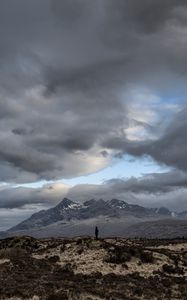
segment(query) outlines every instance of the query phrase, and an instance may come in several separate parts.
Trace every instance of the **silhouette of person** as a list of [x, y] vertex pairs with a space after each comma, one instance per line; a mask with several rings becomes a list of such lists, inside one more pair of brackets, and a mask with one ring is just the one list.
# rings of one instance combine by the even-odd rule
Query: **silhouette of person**
[[95, 236], [96, 240], [98, 240], [98, 236], [99, 232], [97, 225], [95, 228]]

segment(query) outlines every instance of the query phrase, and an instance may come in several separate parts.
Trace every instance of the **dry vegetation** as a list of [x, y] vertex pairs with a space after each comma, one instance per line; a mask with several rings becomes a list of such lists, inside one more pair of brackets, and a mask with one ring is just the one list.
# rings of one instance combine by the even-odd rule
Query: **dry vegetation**
[[63, 239], [47, 239], [39, 240], [28, 237], [11, 238], [0, 241], [0, 299], [9, 299], [13, 300], [24, 299], [41, 300], [56, 300], [64, 299], [68, 300], [117, 299], [129, 299], [133, 300], [140, 299], [187, 299], [187, 240], [142, 240], [108, 239], [96, 240], [89, 238]]

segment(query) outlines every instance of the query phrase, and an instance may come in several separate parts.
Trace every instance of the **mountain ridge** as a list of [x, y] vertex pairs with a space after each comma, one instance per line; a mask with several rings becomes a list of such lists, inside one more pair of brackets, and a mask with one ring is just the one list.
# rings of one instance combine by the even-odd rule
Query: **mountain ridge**
[[[186, 212], [177, 213], [172, 211], [165, 207], [155, 208], [149, 208], [135, 204], [130, 204], [124, 200], [114, 199], [106, 201], [102, 199], [91, 199], [81, 203], [73, 201], [67, 198], [62, 199], [56, 206], [46, 210], [42, 210], [33, 214], [27, 219], [6, 231], [0, 233], [1, 238], [18, 235], [28, 235], [36, 237], [48, 237], [67, 236], [92, 235], [94, 226], [98, 225], [102, 236], [131, 236], [131, 231], [138, 234], [139, 230], [139, 224], [145, 223], [145, 226], [149, 226], [148, 222], [156, 221], [157, 225], [160, 221], [168, 219], [172, 221], [176, 220], [173, 224], [173, 230], [171, 224], [170, 235], [174, 234], [180, 235], [180, 224], [177, 234], [175, 230], [177, 220], [183, 219], [187, 224]], [[155, 229], [154, 235], [157, 236]], [[160, 226], [154, 225], [157, 226], [159, 231]], [[139, 233], [142, 235], [143, 230]], [[142, 224], [140, 228], [144, 228]], [[184, 229], [182, 226], [182, 230], [184, 233]], [[137, 225], [137, 227], [131, 227]]]
[[97, 200], [93, 199], [86, 201], [82, 204], [73, 201], [67, 198], [65, 198], [54, 207], [47, 210], [42, 210], [33, 214], [29, 218], [25, 220], [13, 227], [7, 231], [24, 230], [46, 226], [59, 221], [63, 221], [78, 220], [87, 219], [99, 216], [120, 217], [125, 214], [134, 215], [140, 217], [150, 216], [154, 217], [159, 215], [172, 216], [172, 212], [171, 212], [166, 208], [148, 208], [135, 204], [130, 204], [122, 200], [117, 199], [113, 199], [106, 201], [102, 199]]

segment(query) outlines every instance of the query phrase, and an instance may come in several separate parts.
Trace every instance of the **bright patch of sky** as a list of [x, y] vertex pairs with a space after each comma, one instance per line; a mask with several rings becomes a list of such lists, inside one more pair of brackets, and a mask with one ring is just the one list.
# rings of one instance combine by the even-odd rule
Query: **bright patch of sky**
[[[160, 173], [165, 172], [169, 170], [167, 167], [161, 166], [148, 157], [144, 157], [139, 159], [136, 159], [130, 155], [126, 155], [121, 159], [114, 158], [111, 165], [95, 173], [70, 179], [62, 179], [55, 182], [62, 182], [67, 185], [74, 186], [78, 184], [101, 184], [105, 181], [115, 178], [121, 178], [140, 177], [145, 174], [156, 173]], [[37, 188], [42, 186], [50, 182], [41, 181], [36, 183], [20, 185], [26, 187], [32, 187]]]
[[67, 180], [63, 180], [63, 182], [72, 185], [87, 183], [94, 184], [100, 184], [107, 180], [109, 180], [113, 178], [121, 178], [140, 177], [145, 174], [154, 173], [160, 173], [164, 172], [168, 170], [168, 168], [159, 166], [159, 165], [149, 158], [146, 157], [141, 159], [134, 159], [132, 156], [126, 155], [123, 159], [119, 160], [114, 159], [113, 163], [111, 165], [104, 169], [100, 171], [93, 174], [91, 174], [87, 176], [82, 176], [80, 177]]

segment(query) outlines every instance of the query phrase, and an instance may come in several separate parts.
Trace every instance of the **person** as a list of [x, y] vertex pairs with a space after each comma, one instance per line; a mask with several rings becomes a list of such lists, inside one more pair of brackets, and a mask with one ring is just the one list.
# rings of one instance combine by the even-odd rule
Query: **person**
[[95, 228], [95, 236], [96, 240], [98, 240], [98, 236], [99, 232], [97, 225]]

